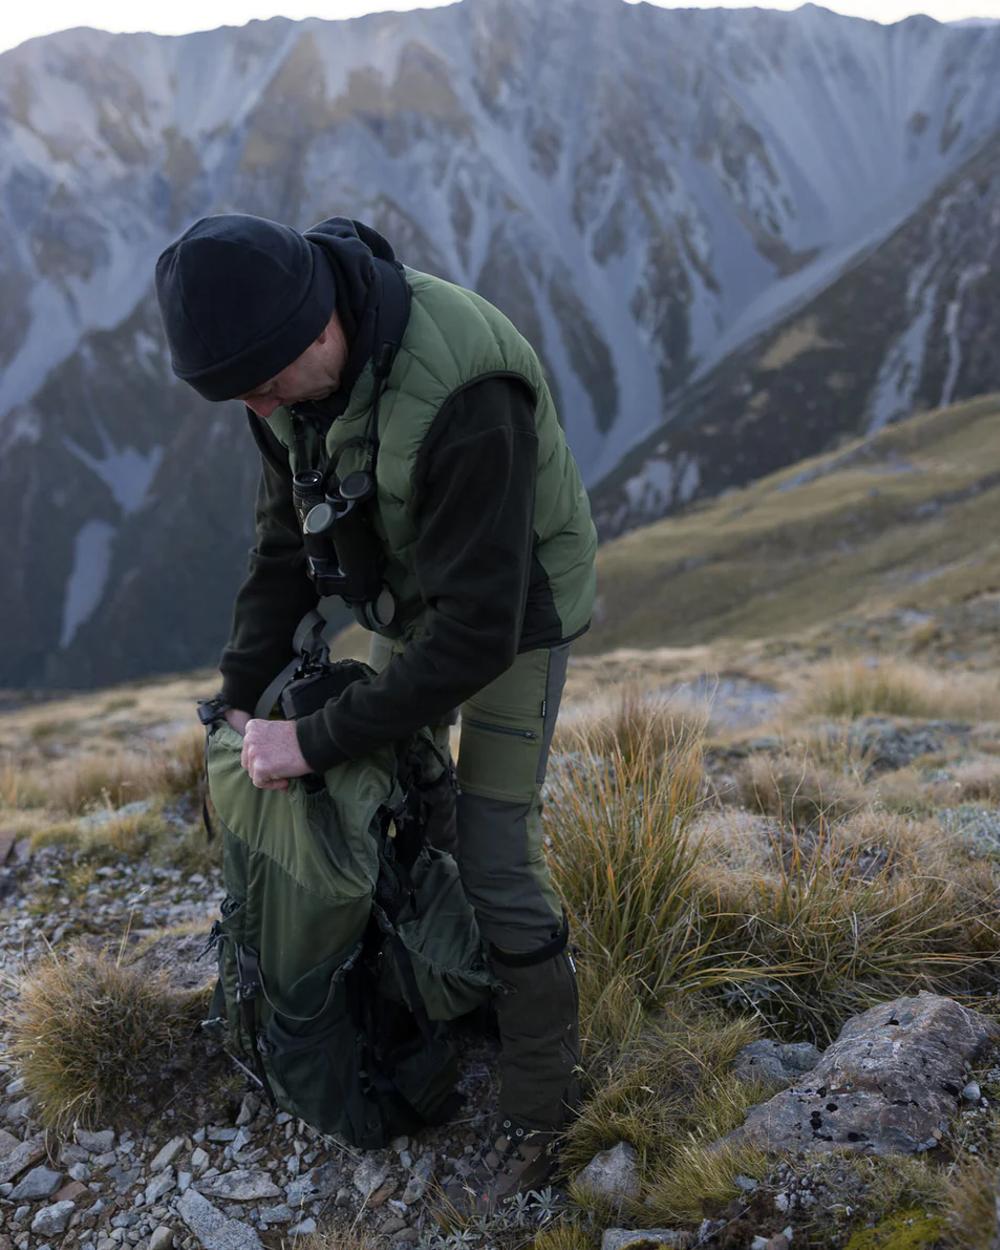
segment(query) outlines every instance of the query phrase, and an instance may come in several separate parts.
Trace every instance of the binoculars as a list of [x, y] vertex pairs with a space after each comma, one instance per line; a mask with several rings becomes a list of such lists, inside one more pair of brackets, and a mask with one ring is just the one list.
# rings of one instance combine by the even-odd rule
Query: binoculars
[[302, 531], [308, 570], [320, 597], [338, 595], [351, 607], [357, 620], [367, 629], [385, 632], [395, 619], [396, 605], [392, 594], [383, 582], [384, 553], [380, 542], [372, 527], [364, 506], [374, 496], [376, 487], [374, 474], [363, 470], [350, 473], [330, 490], [326, 490], [321, 471], [313, 469], [296, 473], [293, 478], [293, 501]]

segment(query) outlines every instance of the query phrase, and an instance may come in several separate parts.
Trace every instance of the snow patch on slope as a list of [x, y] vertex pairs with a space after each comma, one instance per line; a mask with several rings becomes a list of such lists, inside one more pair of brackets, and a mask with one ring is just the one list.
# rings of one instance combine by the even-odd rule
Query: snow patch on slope
[[60, 648], [68, 647], [79, 628], [90, 616], [101, 601], [110, 571], [112, 547], [117, 528], [104, 520], [90, 520], [84, 524], [75, 537], [73, 563], [66, 587], [59, 643]]
[[155, 446], [144, 453], [133, 447], [116, 448], [103, 427], [99, 423], [97, 427], [102, 446], [102, 455], [94, 456], [68, 436], [64, 437], [63, 442], [67, 449], [84, 464], [105, 484], [125, 516], [135, 513], [142, 507], [163, 455], [163, 446]]
[[928, 261], [911, 277], [907, 295], [907, 306], [911, 308], [915, 299], [919, 297], [919, 306], [911, 321], [885, 356], [869, 402], [868, 432], [872, 434], [892, 421], [907, 415], [912, 411], [913, 397], [919, 383], [929, 330], [933, 319], [938, 283], [929, 279], [932, 262]]

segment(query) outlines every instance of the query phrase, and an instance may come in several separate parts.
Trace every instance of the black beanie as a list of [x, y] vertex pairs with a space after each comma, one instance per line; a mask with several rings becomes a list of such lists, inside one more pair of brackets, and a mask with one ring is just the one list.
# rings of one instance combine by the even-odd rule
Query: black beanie
[[161, 253], [155, 266], [156, 294], [170, 348], [174, 373], [210, 401], [228, 400], [257, 388], [294, 361], [320, 334], [336, 306], [336, 287], [332, 269], [321, 248], [290, 227], [259, 217], [242, 214], [223, 214], [200, 219]]

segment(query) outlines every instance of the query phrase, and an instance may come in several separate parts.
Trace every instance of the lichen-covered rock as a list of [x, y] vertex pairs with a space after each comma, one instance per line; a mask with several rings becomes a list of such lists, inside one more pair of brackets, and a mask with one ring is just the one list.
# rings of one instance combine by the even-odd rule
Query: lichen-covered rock
[[733, 1074], [744, 1080], [760, 1079], [776, 1083], [787, 1084], [796, 1080], [803, 1074], [815, 1068], [821, 1057], [821, 1052], [810, 1043], [782, 1043], [769, 1039], [759, 1039], [743, 1047], [738, 1053], [733, 1064]]
[[809, 1075], [751, 1110], [743, 1126], [723, 1140], [734, 1142], [750, 1140], [770, 1150], [811, 1152], [844, 1149], [873, 1154], [912, 1153], [932, 1149], [945, 1133], [967, 1079], [963, 1067], [1000, 1030], [994, 1021], [951, 1000], [922, 991], [919, 995], [881, 1004], [849, 1020]]

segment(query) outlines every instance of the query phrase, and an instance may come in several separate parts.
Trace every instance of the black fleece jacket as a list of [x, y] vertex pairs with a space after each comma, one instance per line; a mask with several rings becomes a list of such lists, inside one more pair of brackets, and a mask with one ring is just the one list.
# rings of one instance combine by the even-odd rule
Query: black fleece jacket
[[[533, 397], [523, 383], [505, 377], [481, 379], [451, 397], [437, 415], [420, 450], [413, 487], [419, 534], [415, 549], [416, 579], [428, 612], [426, 636], [408, 646], [375, 680], [350, 687], [339, 699], [297, 723], [299, 744], [308, 763], [318, 772], [441, 719], [508, 668], [518, 652], [560, 642], [560, 626], [544, 571], [534, 556], [533, 516], [537, 458]], [[231, 639], [222, 656], [223, 695], [231, 705], [251, 711], [262, 690], [291, 656], [291, 636], [300, 617], [315, 604], [291, 497], [291, 478], [286, 451], [261, 420], [248, 416], [263, 457], [257, 504], [257, 540], [250, 559], [250, 572], [236, 599]]]

